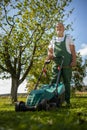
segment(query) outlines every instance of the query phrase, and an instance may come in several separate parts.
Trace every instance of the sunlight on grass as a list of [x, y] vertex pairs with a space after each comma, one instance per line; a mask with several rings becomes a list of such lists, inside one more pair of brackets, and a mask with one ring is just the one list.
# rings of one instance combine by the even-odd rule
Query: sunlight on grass
[[[87, 130], [87, 97], [76, 96], [71, 98], [71, 102], [72, 106], [69, 108], [63, 108], [65, 107], [54, 109], [49, 111], [45, 111], [27, 112], [15, 112], [14, 105], [15, 104], [11, 104], [11, 100], [10, 97], [1, 97], [0, 100], [0, 130], [50, 130], [56, 130], [54, 129], [61, 130], [65, 130], [63, 129], [70, 130], [78, 130], [76, 129], [83, 130]], [[19, 97], [19, 100], [21, 100], [25, 101], [26, 99], [26, 97]]]

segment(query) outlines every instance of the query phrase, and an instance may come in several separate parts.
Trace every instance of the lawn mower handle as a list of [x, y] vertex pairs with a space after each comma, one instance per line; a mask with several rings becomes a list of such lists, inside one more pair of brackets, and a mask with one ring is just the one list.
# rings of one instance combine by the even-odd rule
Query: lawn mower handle
[[51, 61], [46, 61], [43, 66], [42, 69], [42, 70], [39, 76], [36, 84], [35, 85], [34, 90], [38, 88], [37, 87], [41, 78], [41, 77], [43, 73], [44, 67], [45, 69], [46, 64], [49, 64], [50, 62]]
[[49, 60], [45, 61], [45, 64], [49, 64], [51, 61], [52, 60]]
[[[42, 74], [43, 74], [43, 70], [47, 64], [48, 64], [52, 61], [50, 60], [46, 60], [48, 61], [45, 61], [44, 65], [38, 79], [36, 84], [34, 88], [34, 90], [38, 88], [37, 87], [41, 78]], [[57, 79], [57, 86], [58, 86], [60, 75], [60, 73]], [[57, 59], [62, 57], [63, 60], [64, 58], [64, 56], [58, 56], [60, 57], [55, 57], [53, 58], [57, 58]], [[63, 62], [60, 67], [61, 69], [62, 67]]]
[[[58, 90], [58, 86], [60, 79], [61, 71], [63, 64], [64, 60], [64, 56], [60, 56], [59, 58], [63, 58], [62, 59], [61, 63], [59, 67], [59, 71], [57, 76], [56, 87], [56, 94], [58, 94], [57, 90], [58, 92], [57, 88]], [[56, 58], [57, 58], [57, 57], [56, 56]]]
[[34, 90], [38, 88], [37, 87], [41, 78], [41, 77], [43, 73], [43, 69], [44, 71], [45, 66], [51, 62], [51, 60], [46, 60], [48, 61], [45, 61], [43, 66], [42, 69], [41, 73], [40, 74], [36, 84], [35, 85]]

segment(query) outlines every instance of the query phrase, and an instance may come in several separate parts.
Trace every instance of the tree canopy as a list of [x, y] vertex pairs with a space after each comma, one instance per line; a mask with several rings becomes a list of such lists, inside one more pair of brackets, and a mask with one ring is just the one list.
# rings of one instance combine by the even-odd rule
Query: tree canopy
[[0, 72], [4, 72], [4, 77], [8, 77], [7, 76], [8, 73], [12, 80], [11, 94], [13, 102], [17, 100], [17, 90], [19, 86], [25, 79], [28, 74], [32, 74], [32, 73], [31, 69], [35, 71], [34, 76], [37, 76], [38, 71], [38, 66], [42, 64], [43, 64], [44, 58], [46, 57], [47, 49], [49, 42], [53, 35], [55, 35], [55, 30], [54, 28], [57, 22], [61, 21], [64, 22], [64, 18], [70, 16], [68, 15], [72, 13], [73, 9], [72, 9], [66, 13], [65, 12], [65, 7], [68, 6], [71, 1], [71, 0], [58, 1], [58, 0], [31, 0], [2, 0], [0, 3], [0, 16], [1, 14], [0, 21], [0, 48]]

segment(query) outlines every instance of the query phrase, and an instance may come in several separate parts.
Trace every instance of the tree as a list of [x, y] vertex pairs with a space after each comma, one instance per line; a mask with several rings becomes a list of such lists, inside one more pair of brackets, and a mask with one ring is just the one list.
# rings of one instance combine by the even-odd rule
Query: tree
[[[74, 10], [70, 10], [68, 14], [64, 13], [66, 5], [67, 7], [71, 1], [72, 0], [57, 1], [59, 0], [43, 0], [32, 0], [2, 0], [0, 3], [0, 15], [1, 13], [0, 22], [0, 28], [1, 32], [0, 37], [0, 47], [1, 45], [0, 52], [0, 72], [4, 74], [3, 78], [4, 77], [7, 77], [7, 73], [8, 75], [12, 79], [11, 88], [11, 92], [12, 102], [18, 101], [17, 100], [17, 91], [19, 86], [25, 79], [28, 74], [31, 73], [31, 69], [34, 67], [37, 68], [37, 64], [44, 60], [42, 59], [45, 57], [46, 49], [48, 42], [52, 37], [54, 33], [54, 27], [57, 22], [61, 20], [62, 22], [64, 17], [72, 12]], [[38, 63], [36, 64], [37, 61], [39, 61]]]
[[87, 75], [87, 59], [86, 57], [84, 64], [85, 70], [84, 68], [85, 78]]
[[75, 83], [75, 86], [77, 90], [81, 90], [84, 84], [83, 83], [83, 79], [85, 75], [85, 70], [84, 72], [85, 68], [85, 67], [83, 63], [82, 57], [79, 52], [78, 54], [77, 52], [77, 64], [75, 68], [73, 68], [73, 74], [72, 79]]

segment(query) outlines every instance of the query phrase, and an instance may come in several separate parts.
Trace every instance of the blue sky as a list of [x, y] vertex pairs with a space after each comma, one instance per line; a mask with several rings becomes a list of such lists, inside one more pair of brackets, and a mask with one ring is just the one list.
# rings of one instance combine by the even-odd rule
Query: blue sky
[[[86, 34], [87, 26], [87, 0], [72, 0], [72, 2], [69, 7], [70, 8], [75, 8], [73, 13], [66, 22], [67, 24], [71, 22], [73, 22], [73, 26], [72, 26], [74, 30], [73, 32], [71, 31], [70, 30], [70, 35], [71, 35], [75, 38], [75, 42], [76, 50], [77, 51], [81, 52], [81, 54], [84, 59], [87, 58], [87, 32]], [[10, 88], [11, 90], [10, 84], [11, 86], [11, 81], [9, 80], [0, 80], [0, 94], [6, 93], [10, 93]], [[24, 82], [19, 88], [18, 92], [26, 92], [25, 85], [26, 87], [26, 83], [24, 80]], [[84, 80], [84, 81], [87, 85], [87, 76]]]
[[87, 32], [86, 34], [87, 26], [87, 0], [72, 0], [72, 2], [70, 6], [70, 7], [75, 8], [73, 12], [73, 13], [69, 19], [69, 21], [73, 21], [73, 26], [72, 26], [74, 30], [75, 31], [71, 32], [71, 36], [72, 34], [73, 36], [75, 39], [75, 41], [76, 51], [80, 51], [83, 57], [84, 55], [84, 58], [87, 54]]

